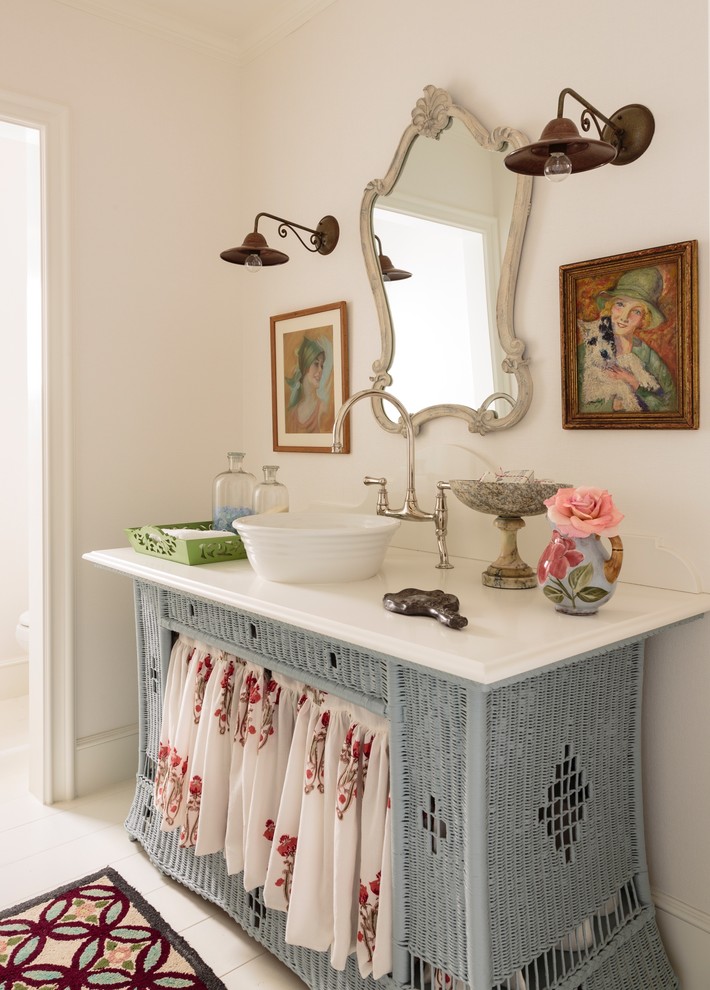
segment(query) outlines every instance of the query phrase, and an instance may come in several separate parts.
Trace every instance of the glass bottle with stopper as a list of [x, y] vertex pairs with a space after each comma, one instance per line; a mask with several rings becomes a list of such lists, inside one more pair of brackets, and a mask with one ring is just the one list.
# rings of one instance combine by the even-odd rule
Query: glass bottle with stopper
[[256, 480], [254, 475], [244, 470], [242, 464], [245, 454], [241, 452], [228, 452], [228, 470], [220, 474], [214, 479], [212, 508], [213, 512], [213, 529], [234, 533], [232, 524], [234, 520], [253, 513], [253, 497]]
[[289, 503], [288, 491], [285, 485], [276, 480], [276, 474], [279, 466], [273, 465], [263, 465], [264, 480], [257, 485], [254, 491], [254, 498], [253, 505], [255, 514], [282, 512], [288, 511]]

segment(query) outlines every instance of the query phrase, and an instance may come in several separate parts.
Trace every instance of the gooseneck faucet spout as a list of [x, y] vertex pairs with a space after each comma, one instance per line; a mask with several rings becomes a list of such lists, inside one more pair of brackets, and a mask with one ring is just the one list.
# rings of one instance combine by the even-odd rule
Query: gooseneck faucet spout
[[342, 435], [344, 422], [353, 405], [362, 399], [375, 397], [388, 400], [398, 410], [406, 431], [407, 451], [407, 473], [406, 492], [403, 505], [400, 509], [390, 509], [387, 490], [387, 479], [366, 476], [363, 482], [367, 485], [378, 485], [379, 489], [376, 512], [380, 515], [403, 520], [420, 521], [433, 521], [435, 525], [439, 557], [439, 562], [436, 566], [441, 569], [449, 569], [453, 566], [449, 561], [446, 543], [448, 512], [444, 488], [449, 486], [444, 482], [439, 482], [437, 486], [438, 490], [434, 512], [429, 513], [422, 510], [418, 505], [415, 487], [415, 458], [414, 429], [411, 417], [402, 402], [390, 393], [379, 389], [369, 388], [357, 392], [344, 402], [338, 411], [333, 425], [333, 440], [331, 449], [333, 453], [343, 453]]

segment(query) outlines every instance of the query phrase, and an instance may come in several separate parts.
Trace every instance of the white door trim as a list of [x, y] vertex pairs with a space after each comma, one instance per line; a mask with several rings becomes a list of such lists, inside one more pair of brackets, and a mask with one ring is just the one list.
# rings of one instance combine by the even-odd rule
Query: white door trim
[[70, 286], [69, 275], [69, 116], [67, 107], [0, 89], [0, 118], [40, 130], [42, 218], [42, 312], [36, 328], [30, 328], [28, 347], [28, 382], [30, 581], [30, 790], [46, 804], [74, 797], [75, 738], [73, 617], [74, 613], [74, 561], [72, 495]]

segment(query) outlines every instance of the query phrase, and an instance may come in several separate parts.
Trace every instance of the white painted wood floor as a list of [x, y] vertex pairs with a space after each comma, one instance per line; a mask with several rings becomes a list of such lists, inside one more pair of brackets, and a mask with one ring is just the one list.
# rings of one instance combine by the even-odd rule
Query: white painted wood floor
[[0, 910], [111, 865], [195, 948], [229, 990], [304, 990], [304, 984], [218, 908], [163, 875], [151, 864], [139, 845], [130, 841], [123, 825], [133, 795], [132, 780], [90, 796], [47, 807], [30, 795], [27, 786], [27, 698], [0, 699]]

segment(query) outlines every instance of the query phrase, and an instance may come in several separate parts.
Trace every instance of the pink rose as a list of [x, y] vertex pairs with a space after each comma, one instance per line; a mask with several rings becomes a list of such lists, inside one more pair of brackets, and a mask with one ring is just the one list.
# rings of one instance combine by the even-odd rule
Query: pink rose
[[574, 538], [581, 538], [592, 535], [617, 536], [618, 525], [624, 517], [616, 508], [608, 491], [597, 488], [584, 486], [576, 488], [561, 488], [552, 498], [545, 500], [544, 504], [548, 507], [548, 518], [562, 535]]

